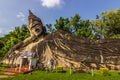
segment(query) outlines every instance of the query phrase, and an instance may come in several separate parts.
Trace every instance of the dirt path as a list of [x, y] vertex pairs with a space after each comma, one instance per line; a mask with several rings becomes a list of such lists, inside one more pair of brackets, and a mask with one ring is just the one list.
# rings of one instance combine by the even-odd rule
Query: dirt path
[[0, 78], [6, 78], [13, 77], [15, 76], [4, 75], [0, 75]]
[[7, 73], [5, 72], [4, 74], [0, 75], [0, 78], [4, 78], [15, 77], [13, 75], [15, 74], [11, 73]]

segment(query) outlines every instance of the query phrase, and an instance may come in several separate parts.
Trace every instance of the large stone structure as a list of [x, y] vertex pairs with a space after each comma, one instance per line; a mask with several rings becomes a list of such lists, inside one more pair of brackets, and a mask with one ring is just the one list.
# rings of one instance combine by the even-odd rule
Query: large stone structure
[[25, 47], [27, 46], [33, 42], [43, 38], [45, 36], [46, 32], [46, 30], [42, 23], [41, 19], [36, 16], [29, 10], [28, 22], [28, 26], [27, 26], [30, 32], [31, 36], [22, 41], [18, 43], [10, 49], [3, 59], [2, 61], [5, 63], [10, 64], [19, 64], [20, 60], [19, 62], [19, 56], [26, 51], [30, 51]]
[[70, 67], [86, 69], [93, 68], [99, 69], [101, 67], [107, 67], [111, 69], [120, 69], [120, 39], [110, 39], [94, 40], [82, 39], [74, 36], [69, 33], [65, 32], [60, 30], [48, 35], [41, 38], [45, 33], [44, 31], [45, 31], [42, 23], [40, 19], [41, 18], [36, 17], [31, 11], [28, 18], [28, 27], [30, 31], [31, 35], [32, 36], [28, 38], [14, 46], [8, 53], [3, 60], [4, 63], [15, 64], [19, 64], [19, 56], [25, 52], [23, 51], [28, 51], [34, 54], [37, 60], [37, 67], [48, 67], [48, 62], [51, 58], [54, 59], [55, 63], [55, 66], [59, 66], [58, 65], [66, 67]]

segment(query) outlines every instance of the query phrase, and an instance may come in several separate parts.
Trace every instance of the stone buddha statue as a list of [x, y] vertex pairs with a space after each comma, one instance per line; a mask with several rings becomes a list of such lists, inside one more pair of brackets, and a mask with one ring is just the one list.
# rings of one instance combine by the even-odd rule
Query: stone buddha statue
[[29, 45], [29, 44], [37, 39], [39, 39], [46, 34], [46, 30], [42, 23], [41, 19], [36, 16], [29, 10], [28, 23], [28, 25], [27, 26], [30, 32], [31, 36], [22, 41], [18, 43], [9, 50], [7, 54], [3, 59], [8, 58], [12, 58], [9, 56], [12, 56], [14, 52], [15, 55], [17, 50], [18, 53], [20, 53], [20, 50], [23, 49], [24, 49], [25, 46]]

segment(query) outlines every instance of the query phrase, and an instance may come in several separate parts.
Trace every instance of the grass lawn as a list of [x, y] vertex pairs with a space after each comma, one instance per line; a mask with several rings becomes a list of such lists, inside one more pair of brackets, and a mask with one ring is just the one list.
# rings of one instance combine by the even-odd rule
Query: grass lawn
[[0, 75], [4, 74], [3, 73], [2, 69], [3, 70], [4, 70], [6, 66], [7, 65], [1, 64], [0, 65]]
[[[31, 75], [30, 73], [24, 74], [19, 74], [13, 75], [16, 77], [4, 78], [5, 79], [0, 78], [0, 80], [120, 80], [120, 71], [110, 71], [109, 74], [111, 74], [107, 76], [103, 76], [101, 72], [99, 71], [101, 70], [94, 71], [94, 76], [91, 75], [93, 74], [81, 73], [74, 73], [71, 75], [70, 76], [70, 71], [68, 70], [67, 69], [65, 73], [60, 73], [54, 72], [52, 73], [44, 71], [38, 70], [34, 71], [33, 71]], [[0, 75], [4, 74], [2, 70], [4, 70], [6, 65], [0, 65]]]
[[19, 74], [15, 75], [15, 77], [3, 79], [0, 79], [1, 80], [120, 80], [120, 73], [119, 75], [117, 71], [111, 71], [109, 76], [104, 76], [99, 72], [101, 71], [94, 71], [94, 76], [90, 75], [92, 74], [82, 73], [75, 73], [71, 75], [70, 74], [68, 70], [66, 73], [59, 73], [53, 72], [53, 73], [37, 70], [35, 71], [33, 71], [32, 74], [27, 73], [29, 74]]

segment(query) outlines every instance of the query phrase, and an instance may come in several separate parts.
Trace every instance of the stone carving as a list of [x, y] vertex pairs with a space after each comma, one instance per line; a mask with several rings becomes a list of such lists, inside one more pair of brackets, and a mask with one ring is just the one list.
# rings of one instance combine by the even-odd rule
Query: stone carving
[[[29, 44], [38, 38], [39, 38], [45, 35], [46, 31], [46, 30], [42, 23], [41, 19], [36, 16], [29, 10], [28, 22], [28, 26], [27, 26], [30, 32], [31, 36], [20, 42], [14, 46], [9, 50], [7, 54], [3, 59], [9, 58], [12, 59], [13, 58], [12, 55], [15, 54], [16, 54], [16, 52], [22, 49]], [[19, 51], [18, 53], [20, 53]]]
[[28, 23], [28, 28], [32, 36], [38, 36], [42, 35], [45, 31], [45, 29], [42, 23], [41, 19], [36, 16], [29, 10]]
[[[37, 67], [42, 68], [48, 67], [48, 62], [51, 58], [54, 59], [55, 63], [55, 66], [61, 66], [69, 68], [71, 67], [76, 68], [80, 68], [88, 70], [89, 69], [92, 67], [97, 69], [101, 67], [110, 67], [110, 69], [114, 69], [120, 67], [120, 39], [110, 39], [94, 40], [82, 39], [74, 36], [69, 33], [65, 32], [66, 31], [59, 30], [53, 33], [41, 38], [39, 38], [45, 34], [45, 31], [42, 23], [40, 19], [41, 18], [36, 17], [31, 11], [29, 11], [28, 24], [28, 29], [30, 30], [31, 36], [23, 41], [14, 46], [8, 53], [10, 54], [7, 54], [8, 58], [5, 58], [4, 61], [9, 59], [11, 63], [9, 64], [19, 64], [17, 61], [20, 54], [21, 54], [26, 50], [36, 54], [37, 62]], [[39, 40], [36, 40], [37, 39]]]

